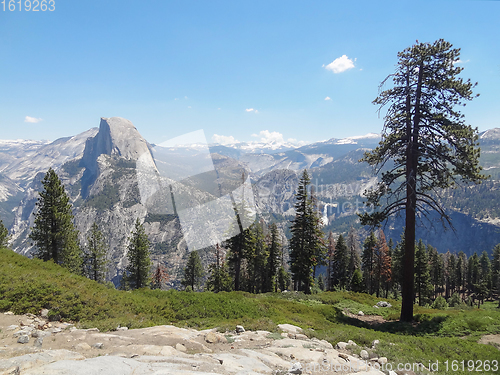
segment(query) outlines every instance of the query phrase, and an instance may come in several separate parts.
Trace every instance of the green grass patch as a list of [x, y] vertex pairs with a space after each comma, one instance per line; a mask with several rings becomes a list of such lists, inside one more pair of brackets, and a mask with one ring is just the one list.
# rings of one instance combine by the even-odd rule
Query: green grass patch
[[[440, 362], [466, 359], [485, 360], [498, 360], [500, 354], [496, 346], [477, 344], [478, 339], [482, 334], [500, 333], [500, 311], [489, 305], [487, 309], [449, 310], [438, 310], [415, 308], [417, 323], [410, 324], [394, 321], [374, 326], [346, 316], [342, 313], [345, 308], [356, 313], [360, 310], [366, 314], [377, 313], [388, 318], [399, 313], [399, 301], [388, 300], [394, 307], [374, 309], [373, 305], [381, 299], [366, 294], [343, 292], [326, 292], [313, 295], [292, 292], [276, 294], [272, 293], [257, 295], [240, 292], [221, 293], [215, 294], [210, 292], [196, 293], [151, 290], [147, 289], [129, 292], [112, 289], [82, 277], [71, 274], [64, 269], [52, 263], [29, 259], [6, 249], [0, 249], [0, 311], [10, 310], [19, 314], [28, 312], [37, 314], [41, 308], [48, 308], [53, 316], [60, 316], [63, 320], [75, 322], [78, 327], [85, 328], [96, 327], [103, 331], [116, 329], [118, 325], [136, 328], [165, 324], [202, 329], [217, 327], [219, 332], [233, 331], [238, 323], [248, 330], [268, 330], [272, 338], [281, 338], [277, 325], [283, 323], [293, 324], [303, 328], [308, 336], [326, 340], [334, 345], [338, 342], [352, 340], [362, 347], [370, 347], [373, 340], [381, 340], [374, 354], [385, 356], [393, 363]], [[445, 373], [442, 366], [440, 374]]]

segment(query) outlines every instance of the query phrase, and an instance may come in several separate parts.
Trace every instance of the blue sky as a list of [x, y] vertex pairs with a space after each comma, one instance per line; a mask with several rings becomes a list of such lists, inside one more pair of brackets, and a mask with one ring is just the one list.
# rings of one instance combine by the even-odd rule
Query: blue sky
[[[479, 82], [475, 92], [482, 94], [463, 110], [468, 122], [482, 130], [500, 126], [498, 117], [500, 77], [500, 40], [499, 36], [500, 1], [270, 1], [83, 1], [55, 0], [55, 11], [37, 12], [22, 10], [11, 11], [0, 9], [0, 139], [53, 139], [76, 134], [98, 125], [101, 117], [119, 116], [130, 119], [148, 141], [156, 143], [202, 128], [210, 142], [215, 135], [248, 141], [270, 138], [311, 142], [381, 131], [383, 123], [371, 101], [377, 96], [378, 84], [394, 70], [398, 52], [418, 41], [431, 42], [441, 37], [462, 49], [463, 77]], [[352, 68], [337, 73], [327, 67], [338, 58]]]

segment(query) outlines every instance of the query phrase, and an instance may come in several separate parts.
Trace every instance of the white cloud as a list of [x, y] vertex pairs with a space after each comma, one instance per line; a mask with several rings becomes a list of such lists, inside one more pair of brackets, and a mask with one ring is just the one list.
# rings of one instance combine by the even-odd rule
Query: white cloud
[[250, 112], [259, 113], [258, 110], [257, 110], [253, 108], [249, 108], [245, 109], [246, 112]]
[[279, 143], [284, 143], [283, 135], [280, 133], [275, 131], [271, 132], [267, 130], [262, 130], [258, 135], [256, 134], [252, 134], [253, 137], [260, 137], [261, 142], [266, 143], [274, 142]]
[[453, 61], [453, 64], [464, 64], [470, 61], [470, 60], [463, 61], [460, 59]]
[[293, 144], [297, 146], [302, 146], [307, 144], [310, 142], [302, 141], [298, 141], [297, 139], [293, 138], [288, 138], [288, 142]]
[[212, 137], [213, 142], [216, 143], [224, 145], [229, 144], [239, 143], [238, 139], [237, 141], [233, 136], [227, 136], [215, 134]]
[[356, 61], [356, 59], [353, 60], [348, 58], [346, 55], [342, 55], [341, 57], [337, 58], [331, 63], [325, 66], [325, 69], [333, 71], [335, 73], [341, 73], [352, 68], [354, 68], [354, 61]]
[[36, 118], [28, 116], [26, 116], [24, 122], [29, 123], [37, 123], [41, 121], [44, 121], [40, 118]]
[[331, 100], [331, 98], [327, 96], [324, 100], [327, 101]]

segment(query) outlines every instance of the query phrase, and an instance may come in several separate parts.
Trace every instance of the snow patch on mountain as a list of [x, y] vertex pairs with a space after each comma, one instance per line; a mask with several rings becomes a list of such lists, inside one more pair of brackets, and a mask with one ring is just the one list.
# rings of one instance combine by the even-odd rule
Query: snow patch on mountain
[[374, 133], [368, 133], [368, 134], [361, 136], [354, 136], [341, 139], [337, 140], [334, 144], [358, 144], [359, 140], [374, 139], [379, 139], [381, 135]]
[[482, 140], [499, 140], [500, 138], [500, 128], [494, 128], [484, 131], [486, 132], [480, 133], [479, 138]]

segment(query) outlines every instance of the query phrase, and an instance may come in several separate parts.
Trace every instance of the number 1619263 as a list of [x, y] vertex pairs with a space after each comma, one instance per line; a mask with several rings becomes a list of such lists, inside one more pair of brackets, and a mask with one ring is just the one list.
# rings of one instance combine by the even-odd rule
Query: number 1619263
[[55, 0], [1, 0], [0, 5], [2, 11], [31, 11], [35, 12], [40, 11], [44, 12], [45, 11], [55, 11]]

